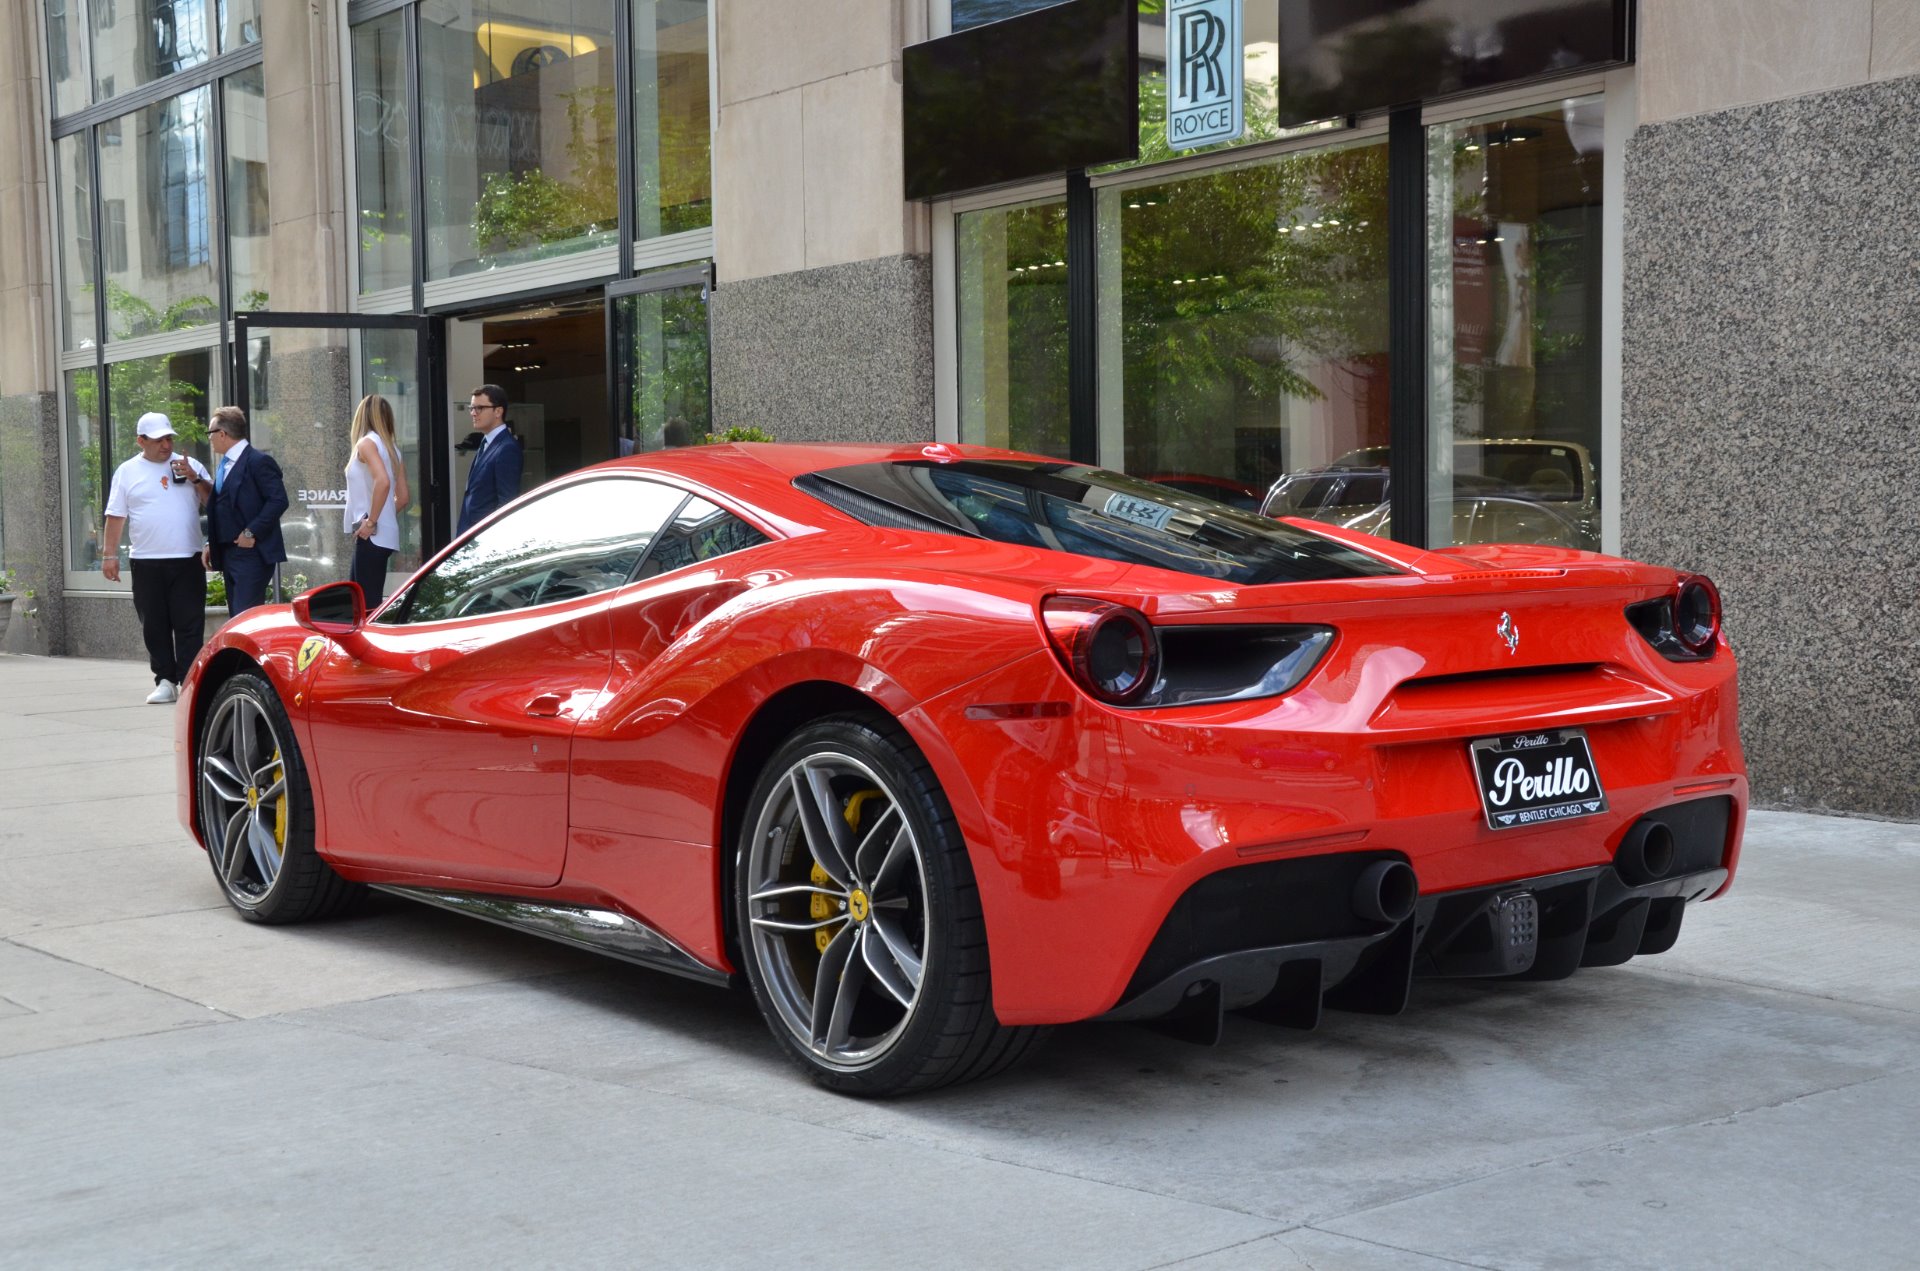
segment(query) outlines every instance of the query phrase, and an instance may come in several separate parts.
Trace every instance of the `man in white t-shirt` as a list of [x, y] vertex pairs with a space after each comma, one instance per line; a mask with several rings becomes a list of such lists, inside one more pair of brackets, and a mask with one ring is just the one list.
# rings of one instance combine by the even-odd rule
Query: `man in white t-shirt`
[[201, 558], [206, 545], [199, 514], [212, 488], [208, 471], [190, 456], [174, 456], [174, 430], [165, 414], [149, 412], [138, 419], [136, 440], [141, 452], [116, 468], [107, 500], [101, 572], [110, 582], [120, 580], [119, 548], [122, 531], [131, 529], [132, 593], [156, 686], [146, 701], [157, 705], [176, 701], [180, 682], [204, 642], [206, 571]]

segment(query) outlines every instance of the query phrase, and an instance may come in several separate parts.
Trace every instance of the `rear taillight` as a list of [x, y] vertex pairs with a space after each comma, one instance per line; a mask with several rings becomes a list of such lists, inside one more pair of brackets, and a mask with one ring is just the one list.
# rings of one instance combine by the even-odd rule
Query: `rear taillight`
[[1716, 643], [1721, 624], [1721, 601], [1716, 586], [1705, 575], [1683, 575], [1676, 587], [1672, 600], [1673, 631], [1680, 644], [1690, 652], [1702, 656], [1710, 654]]
[[1187, 624], [1154, 627], [1142, 613], [1125, 605], [1086, 597], [1050, 596], [1041, 602], [1040, 613], [1055, 654], [1076, 684], [1098, 701], [1120, 707], [1152, 707], [1208, 704], [1278, 696], [1298, 687], [1332, 644], [1333, 628], [1300, 624]]
[[1705, 660], [1714, 656], [1720, 636], [1722, 615], [1720, 595], [1711, 580], [1702, 575], [1682, 574], [1676, 581], [1672, 590], [1665, 595], [1628, 606], [1626, 612], [1629, 621], [1649, 643], [1668, 660], [1684, 662]]
[[1042, 616], [1054, 648], [1076, 683], [1095, 698], [1112, 705], [1135, 705], [1151, 690], [1158, 676], [1160, 652], [1154, 630], [1143, 614], [1126, 606], [1082, 597], [1050, 596], [1041, 605]]

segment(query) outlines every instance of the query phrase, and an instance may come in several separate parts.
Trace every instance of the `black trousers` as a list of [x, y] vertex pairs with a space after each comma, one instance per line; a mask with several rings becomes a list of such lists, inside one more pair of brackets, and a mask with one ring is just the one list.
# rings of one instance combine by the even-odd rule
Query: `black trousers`
[[258, 549], [228, 545], [223, 548], [220, 568], [226, 583], [229, 615], [236, 615], [248, 609], [265, 603], [267, 587], [273, 568], [261, 555]]
[[155, 681], [180, 682], [205, 641], [206, 573], [198, 556], [132, 560], [131, 565], [132, 594]]
[[355, 537], [354, 551], [349, 580], [359, 584], [364, 594], [366, 607], [370, 614], [384, 599], [388, 564], [394, 550], [376, 546], [371, 540]]

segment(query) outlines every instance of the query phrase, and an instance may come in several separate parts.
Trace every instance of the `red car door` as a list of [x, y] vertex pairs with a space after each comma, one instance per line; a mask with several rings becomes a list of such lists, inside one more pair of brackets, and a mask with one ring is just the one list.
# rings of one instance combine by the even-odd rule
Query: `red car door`
[[327, 854], [345, 863], [462, 881], [520, 887], [552, 885], [563, 871], [568, 833], [568, 771], [574, 728], [605, 688], [611, 669], [608, 605], [628, 582], [653, 535], [685, 497], [682, 492], [635, 478], [604, 476], [560, 487], [484, 528], [424, 573], [362, 630], [367, 646], [358, 659], [336, 646], [320, 659], [307, 688], [316, 796], [323, 804]]

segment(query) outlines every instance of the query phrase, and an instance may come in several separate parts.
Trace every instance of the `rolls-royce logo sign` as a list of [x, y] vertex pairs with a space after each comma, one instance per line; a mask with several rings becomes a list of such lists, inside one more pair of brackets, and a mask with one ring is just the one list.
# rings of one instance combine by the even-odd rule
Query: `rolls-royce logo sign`
[[1170, 76], [1167, 89], [1167, 142], [1172, 149], [1181, 150], [1233, 140], [1242, 135], [1244, 64], [1241, 30], [1241, 0], [1171, 0], [1167, 12], [1167, 64]]
[[1519, 641], [1519, 631], [1509, 612], [1502, 612], [1499, 617], [1496, 629], [1498, 636], [1506, 643], [1510, 654], [1516, 654]]

